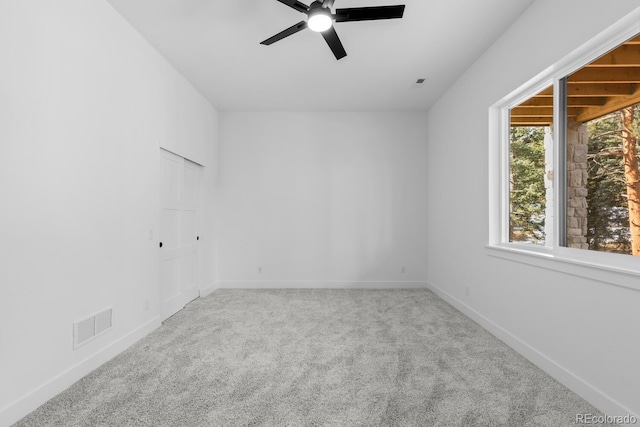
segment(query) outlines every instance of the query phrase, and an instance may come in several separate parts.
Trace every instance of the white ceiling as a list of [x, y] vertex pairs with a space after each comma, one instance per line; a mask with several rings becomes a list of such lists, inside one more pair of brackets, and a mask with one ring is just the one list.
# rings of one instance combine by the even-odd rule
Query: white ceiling
[[[338, 23], [335, 27], [349, 56], [337, 61], [320, 34], [305, 30], [269, 46], [259, 45], [261, 41], [304, 19], [304, 15], [275, 0], [107, 0], [220, 111], [305, 110], [345, 111], [354, 110], [426, 110], [493, 42], [534, 0], [336, 0], [335, 7], [340, 8], [406, 4], [404, 19]], [[418, 78], [426, 78], [427, 82], [419, 88], [414, 84]]]

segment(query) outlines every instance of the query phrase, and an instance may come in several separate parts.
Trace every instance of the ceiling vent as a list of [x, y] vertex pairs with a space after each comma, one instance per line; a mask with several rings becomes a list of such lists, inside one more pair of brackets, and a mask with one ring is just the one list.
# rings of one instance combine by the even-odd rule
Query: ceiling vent
[[413, 88], [422, 88], [427, 87], [426, 82], [427, 82], [427, 78], [418, 78], [412, 85]]
[[73, 327], [73, 348], [75, 349], [91, 341], [106, 332], [112, 328], [112, 308], [107, 309], [78, 321], [74, 322]]

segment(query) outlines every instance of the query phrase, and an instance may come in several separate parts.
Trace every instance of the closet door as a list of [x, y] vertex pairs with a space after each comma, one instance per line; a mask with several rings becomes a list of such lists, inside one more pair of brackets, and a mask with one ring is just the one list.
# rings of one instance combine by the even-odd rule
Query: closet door
[[199, 291], [197, 281], [198, 259], [198, 244], [199, 240], [198, 231], [198, 205], [200, 185], [200, 178], [201, 166], [185, 159], [183, 171], [183, 187], [181, 209], [181, 236], [182, 258], [181, 281], [181, 290], [184, 297], [183, 299], [185, 304], [193, 300], [199, 296]]
[[160, 149], [161, 173], [160, 202], [160, 275], [161, 318], [164, 320], [183, 308], [185, 304], [196, 298], [199, 292], [197, 281], [198, 239], [197, 227], [199, 191], [200, 181], [200, 166], [172, 153]]

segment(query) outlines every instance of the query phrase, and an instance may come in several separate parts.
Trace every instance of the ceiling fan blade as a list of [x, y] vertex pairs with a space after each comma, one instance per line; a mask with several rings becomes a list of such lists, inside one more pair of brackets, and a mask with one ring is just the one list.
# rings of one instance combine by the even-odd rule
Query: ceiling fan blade
[[298, 23], [271, 37], [261, 42], [260, 44], [265, 45], [270, 45], [280, 40], [296, 33], [308, 27], [306, 21], [302, 21]]
[[324, 0], [322, 6], [325, 8], [332, 8], [334, 4], [335, 0]]
[[397, 5], [393, 6], [368, 7], [356, 8], [336, 9], [335, 18], [336, 22], [362, 21], [367, 20], [389, 19], [402, 18], [405, 9], [405, 5]]
[[307, 13], [310, 7], [296, 0], [277, 0], [280, 2], [298, 11], [303, 13]]
[[321, 33], [327, 43], [328, 44], [337, 60], [338, 60], [348, 55], [347, 54], [336, 32], [334, 27], [332, 27], [327, 30]]

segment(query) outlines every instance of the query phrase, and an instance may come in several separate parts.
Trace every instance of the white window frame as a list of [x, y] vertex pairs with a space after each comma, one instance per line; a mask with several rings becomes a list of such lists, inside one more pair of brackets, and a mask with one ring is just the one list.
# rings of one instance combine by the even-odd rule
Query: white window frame
[[[487, 246], [488, 255], [494, 256], [625, 287], [640, 290], [640, 257], [563, 247], [558, 244], [564, 221], [559, 220], [565, 213], [565, 207], [559, 201], [566, 185], [565, 172], [564, 142], [562, 135], [566, 122], [560, 105], [562, 80], [576, 71], [640, 33], [640, 9], [637, 9], [526, 83], [489, 108], [489, 242]], [[552, 225], [548, 228], [544, 246], [508, 242], [509, 208], [510, 109], [552, 85], [554, 89], [553, 146], [553, 212]]]

